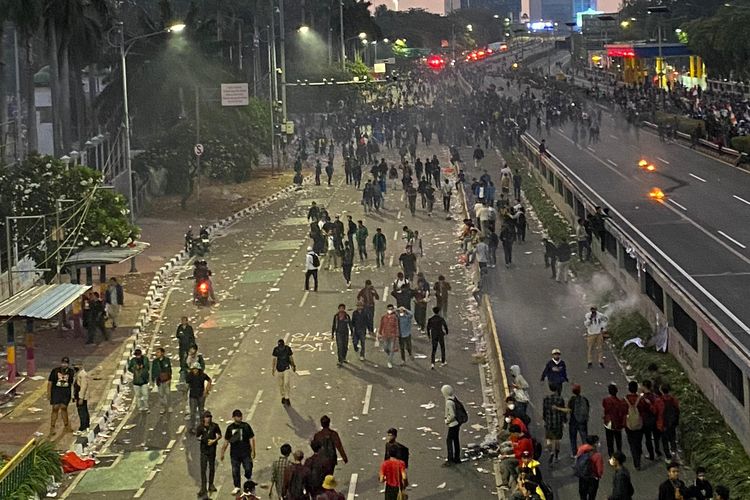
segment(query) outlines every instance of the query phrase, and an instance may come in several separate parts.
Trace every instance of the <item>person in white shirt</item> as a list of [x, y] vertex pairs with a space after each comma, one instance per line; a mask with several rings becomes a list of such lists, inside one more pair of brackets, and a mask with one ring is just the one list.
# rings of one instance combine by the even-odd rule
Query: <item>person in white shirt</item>
[[320, 264], [319, 256], [314, 252], [312, 247], [308, 247], [307, 250], [305, 267], [306, 271], [305, 278], [305, 290], [309, 290], [309, 281], [311, 275], [314, 280], [314, 291], [318, 291], [318, 271]]
[[590, 312], [586, 313], [584, 323], [586, 330], [585, 336], [587, 344], [587, 365], [590, 369], [592, 365], [592, 355], [594, 350], [596, 350], [598, 363], [604, 369], [603, 358], [603, 336], [607, 329], [608, 321], [607, 316], [598, 312], [596, 307], [592, 305]]
[[443, 204], [444, 210], [446, 213], [450, 211], [450, 205], [452, 193], [452, 187], [449, 180], [445, 178], [445, 182], [442, 186]]

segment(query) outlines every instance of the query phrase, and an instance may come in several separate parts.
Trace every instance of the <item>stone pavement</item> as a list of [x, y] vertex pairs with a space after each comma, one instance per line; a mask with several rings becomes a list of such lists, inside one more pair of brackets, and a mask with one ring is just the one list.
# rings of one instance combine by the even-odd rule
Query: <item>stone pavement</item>
[[[562, 395], [566, 402], [570, 395], [570, 385], [576, 382], [582, 386], [582, 394], [589, 399], [591, 410], [588, 432], [600, 436], [605, 464], [605, 474], [600, 484], [598, 498], [605, 498], [611, 492], [613, 472], [608, 465], [601, 402], [607, 394], [607, 385], [613, 381], [619, 386], [621, 398], [627, 393], [627, 381], [621, 365], [609, 347], [605, 346], [604, 370], [596, 365], [587, 370], [583, 320], [588, 308], [617, 287], [613, 279], [593, 264], [581, 264], [581, 275], [572, 275], [568, 284], [558, 283], [550, 277], [550, 270], [544, 267], [544, 249], [541, 239], [541, 225], [529, 215], [526, 242], [513, 245], [513, 266], [507, 270], [502, 264], [502, 247], [498, 251], [498, 266], [490, 271], [490, 285], [489, 294], [507, 368], [517, 363], [530, 385], [531, 433], [543, 443], [542, 399], [549, 393], [546, 382], [540, 382], [540, 376], [553, 348], [559, 348], [566, 363], [571, 384], [566, 384]], [[555, 499], [578, 499], [578, 482], [572, 471], [573, 464], [566, 425], [561, 443], [560, 462], [548, 466], [546, 452], [542, 461], [543, 477], [555, 491]], [[651, 462], [644, 456], [641, 471], [634, 470], [626, 437], [623, 431], [623, 451], [629, 459], [626, 465], [630, 471], [636, 492], [634, 500], [652, 499], [657, 495], [658, 485], [667, 478], [663, 460]], [[467, 181], [479, 176], [486, 168], [495, 181], [499, 181], [499, 170], [504, 163], [497, 152], [486, 152], [485, 158], [477, 170], [467, 163]], [[462, 157], [470, 157], [473, 148], [462, 148]], [[687, 470], [682, 477], [687, 481], [693, 475]], [[534, 214], [527, 202], [527, 214]]]
[[[308, 443], [322, 414], [330, 415], [349, 455], [349, 463], [336, 468], [341, 491], [366, 499], [381, 497], [377, 471], [382, 458], [386, 428], [399, 427], [399, 440], [411, 448], [410, 498], [445, 499], [494, 496], [495, 481], [490, 460], [484, 457], [450, 469], [441, 467], [445, 457], [442, 384], [452, 383], [469, 410], [470, 422], [462, 431], [462, 444], [480, 443], [487, 432], [483, 396], [470, 321], [477, 315], [467, 307], [466, 272], [457, 262], [455, 235], [460, 220], [446, 220], [438, 209], [430, 218], [420, 208], [413, 218], [401, 198], [402, 190], [386, 193], [386, 211], [364, 215], [359, 201], [362, 193], [344, 184], [340, 167], [334, 175], [334, 186], [306, 186], [302, 191], [268, 206], [261, 215], [245, 219], [224, 231], [214, 242], [208, 260], [214, 274], [218, 305], [200, 309], [191, 303], [192, 284], [187, 267], [168, 294], [154, 345], [165, 346], [174, 363], [177, 351], [173, 333], [181, 315], [188, 315], [196, 330], [198, 342], [215, 386], [206, 403], [223, 429], [234, 408], [240, 408], [257, 433], [258, 447], [254, 478], [267, 488], [270, 478], [270, 466], [284, 441], [310, 454]], [[371, 279], [381, 296], [375, 315], [377, 323], [387, 304], [395, 301], [387, 293], [398, 269], [398, 255], [403, 249], [400, 229], [404, 225], [420, 230], [426, 255], [418, 263], [432, 284], [441, 273], [453, 284], [448, 339], [448, 366], [429, 370], [429, 341], [413, 328], [415, 360], [388, 370], [383, 352], [368, 338], [366, 362], [360, 362], [350, 348], [349, 363], [338, 369], [329, 324], [339, 302], [351, 310], [365, 279]], [[130, 415], [112, 435], [101, 455], [101, 466], [78, 476], [64, 496], [77, 499], [108, 498], [191, 498], [198, 489], [198, 444], [185, 430], [185, 395], [174, 383], [171, 398], [175, 412], [159, 415], [156, 394], [151, 395], [152, 413]], [[307, 209], [313, 200], [328, 208], [331, 215], [341, 214], [364, 220], [372, 238], [376, 227], [382, 227], [388, 239], [385, 268], [376, 269], [372, 253], [368, 262], [354, 266], [352, 289], [347, 290], [341, 272], [320, 270], [320, 290], [316, 293], [303, 291], [305, 249], [308, 243]], [[295, 352], [298, 371], [292, 378], [292, 407], [281, 406], [276, 381], [270, 376], [271, 352], [278, 338], [285, 338]], [[232, 489], [228, 461], [217, 467], [217, 498]], [[432, 147], [428, 154], [437, 153], [444, 165], [448, 164], [446, 148]]]
[[[12, 455], [34, 435], [47, 435], [49, 427], [49, 406], [45, 396], [46, 380], [50, 370], [58, 365], [61, 357], [67, 354], [73, 362], [82, 360], [92, 379], [90, 410], [93, 418], [96, 404], [105, 394], [118, 361], [122, 342], [130, 335], [155, 272], [182, 248], [184, 232], [189, 224], [196, 228], [202, 223], [208, 224], [276, 191], [292, 182], [289, 172], [272, 176], [264, 172], [258, 172], [251, 181], [239, 185], [206, 187], [199, 198], [190, 202], [186, 211], [179, 209], [179, 197], [167, 196], [155, 199], [144, 216], [138, 222], [142, 229], [142, 240], [151, 244], [138, 258], [138, 274], [129, 274], [130, 262], [108, 266], [108, 276], [120, 276], [125, 289], [125, 304], [120, 315], [119, 328], [111, 333], [111, 341], [84, 347], [85, 333], [78, 336], [71, 330], [59, 331], [52, 324], [36, 323], [34, 339], [36, 374], [21, 384], [18, 397], [0, 408], [0, 453]], [[19, 324], [16, 328], [17, 343], [20, 347], [17, 353], [18, 371], [24, 376], [26, 369], [23, 328]], [[61, 434], [58, 426], [58, 433], [53, 437], [60, 449], [67, 450], [73, 441], [73, 436]], [[74, 430], [78, 422], [75, 408], [71, 404], [69, 412]], [[4, 380], [0, 382], [0, 392], [7, 390], [10, 386]]]

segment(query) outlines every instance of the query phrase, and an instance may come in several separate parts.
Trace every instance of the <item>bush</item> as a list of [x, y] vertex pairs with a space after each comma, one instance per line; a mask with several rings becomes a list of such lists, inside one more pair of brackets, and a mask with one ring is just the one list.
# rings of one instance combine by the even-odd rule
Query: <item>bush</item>
[[671, 385], [672, 393], [679, 401], [681, 409], [680, 422], [680, 444], [685, 458], [693, 467], [702, 466], [706, 467], [709, 477], [714, 484], [723, 484], [730, 488], [732, 498], [750, 498], [750, 459], [736, 435], [723, 419], [720, 413], [691, 381], [678, 361], [669, 354], [659, 353], [650, 348], [642, 349], [632, 344], [625, 348], [621, 347], [626, 340], [636, 337], [640, 337], [645, 340], [652, 336], [652, 328], [646, 318], [638, 312], [628, 312], [614, 315], [609, 324], [609, 331], [614, 348], [620, 358], [624, 359], [630, 376], [639, 381], [647, 377], [647, 367], [652, 363], [656, 363], [660, 368], [660, 372]]
[[750, 136], [738, 136], [731, 139], [731, 147], [737, 151], [747, 153], [745, 154], [750, 154]]
[[33, 457], [33, 464], [21, 483], [16, 490], [9, 493], [9, 495], [3, 498], [9, 500], [27, 500], [30, 498], [46, 498], [48, 486], [52, 479], [59, 481], [63, 475], [60, 456], [49, 441], [43, 441], [35, 447], [31, 453]]
[[701, 137], [705, 136], [705, 125], [703, 120], [684, 117], [684, 116], [661, 112], [657, 112], [655, 119], [657, 125], [673, 125], [677, 118], [678, 130], [686, 134], [691, 134], [698, 127], [701, 131]]

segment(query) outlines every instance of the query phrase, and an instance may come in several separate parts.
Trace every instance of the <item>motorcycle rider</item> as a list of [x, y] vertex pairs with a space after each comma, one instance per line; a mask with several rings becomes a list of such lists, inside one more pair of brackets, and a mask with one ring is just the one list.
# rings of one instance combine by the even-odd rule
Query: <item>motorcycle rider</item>
[[204, 281], [208, 283], [209, 296], [212, 302], [216, 302], [211, 277], [212, 274], [205, 260], [200, 259], [195, 261], [193, 275], [195, 282], [195, 287], [196, 291], [194, 293], [195, 298], [197, 299], [197, 286]]

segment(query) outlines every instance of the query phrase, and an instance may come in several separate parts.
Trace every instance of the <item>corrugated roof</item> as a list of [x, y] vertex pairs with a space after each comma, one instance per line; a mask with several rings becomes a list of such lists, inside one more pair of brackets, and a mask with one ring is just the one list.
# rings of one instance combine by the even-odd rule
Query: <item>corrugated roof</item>
[[23, 291], [0, 303], [0, 317], [18, 317], [40, 319], [50, 319], [54, 317], [61, 311], [81, 296], [85, 291], [89, 289], [91, 285], [63, 284], [52, 284], [37, 286]]
[[120, 263], [141, 253], [151, 245], [145, 242], [135, 242], [134, 246], [130, 247], [90, 247], [82, 249], [69, 257], [65, 262], [66, 265], [91, 265], [114, 264]]

